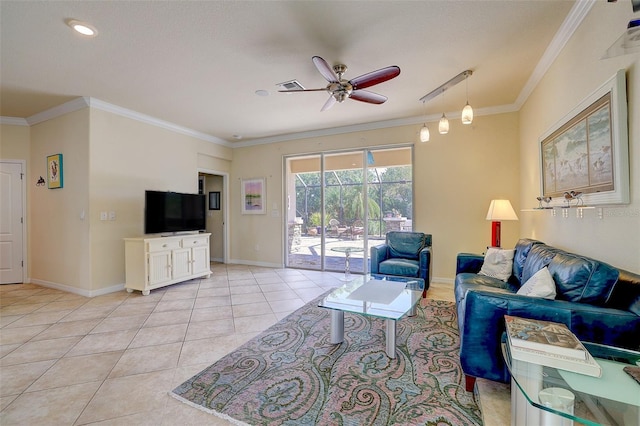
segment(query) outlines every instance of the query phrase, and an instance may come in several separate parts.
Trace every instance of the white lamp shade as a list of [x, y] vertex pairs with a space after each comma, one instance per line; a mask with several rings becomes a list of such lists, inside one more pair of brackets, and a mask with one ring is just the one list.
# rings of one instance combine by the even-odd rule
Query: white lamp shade
[[420, 133], [420, 141], [423, 142], [428, 142], [430, 139], [430, 133], [428, 128], [425, 123], [425, 125], [421, 128]]
[[493, 221], [512, 220], [519, 220], [509, 200], [499, 200], [492, 200], [485, 220]]
[[462, 111], [461, 120], [463, 124], [471, 124], [473, 120], [473, 109], [469, 104], [468, 101]]
[[439, 122], [439, 126], [438, 126], [440, 135], [441, 134], [447, 134], [449, 131], [449, 122], [444, 113], [443, 114]]

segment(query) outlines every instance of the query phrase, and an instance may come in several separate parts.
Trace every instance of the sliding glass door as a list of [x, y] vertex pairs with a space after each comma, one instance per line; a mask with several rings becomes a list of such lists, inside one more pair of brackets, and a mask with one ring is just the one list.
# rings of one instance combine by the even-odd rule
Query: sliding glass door
[[348, 257], [350, 273], [366, 273], [368, 269], [368, 254], [370, 244], [381, 244], [387, 231], [393, 229], [410, 230], [412, 214], [412, 146], [401, 147], [333, 152], [285, 158], [286, 197], [288, 206], [286, 237], [287, 247], [285, 263], [287, 267], [344, 272]]

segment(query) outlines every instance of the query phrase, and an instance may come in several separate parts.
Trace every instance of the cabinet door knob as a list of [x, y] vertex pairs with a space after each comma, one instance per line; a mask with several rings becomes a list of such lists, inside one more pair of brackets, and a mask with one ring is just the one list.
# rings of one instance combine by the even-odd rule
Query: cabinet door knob
[[167, 247], [167, 244], [163, 244], [162, 247], [165, 248]]

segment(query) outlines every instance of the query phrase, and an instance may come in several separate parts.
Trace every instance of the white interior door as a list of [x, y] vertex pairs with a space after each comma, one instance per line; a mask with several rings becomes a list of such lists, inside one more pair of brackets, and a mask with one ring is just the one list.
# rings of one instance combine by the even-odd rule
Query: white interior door
[[0, 284], [23, 283], [23, 205], [22, 164], [17, 163], [1, 162], [0, 169]]

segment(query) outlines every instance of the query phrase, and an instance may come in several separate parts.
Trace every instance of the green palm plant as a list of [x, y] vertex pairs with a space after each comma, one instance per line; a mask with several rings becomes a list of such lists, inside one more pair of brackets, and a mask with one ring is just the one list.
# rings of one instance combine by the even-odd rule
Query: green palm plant
[[[364, 219], [365, 211], [364, 195], [362, 191], [358, 191], [351, 199], [354, 201], [346, 206], [345, 211], [349, 217], [355, 220], [360, 220]], [[368, 214], [370, 218], [375, 218], [380, 217], [380, 212], [381, 210], [378, 204], [373, 198], [369, 197], [367, 201]]]

